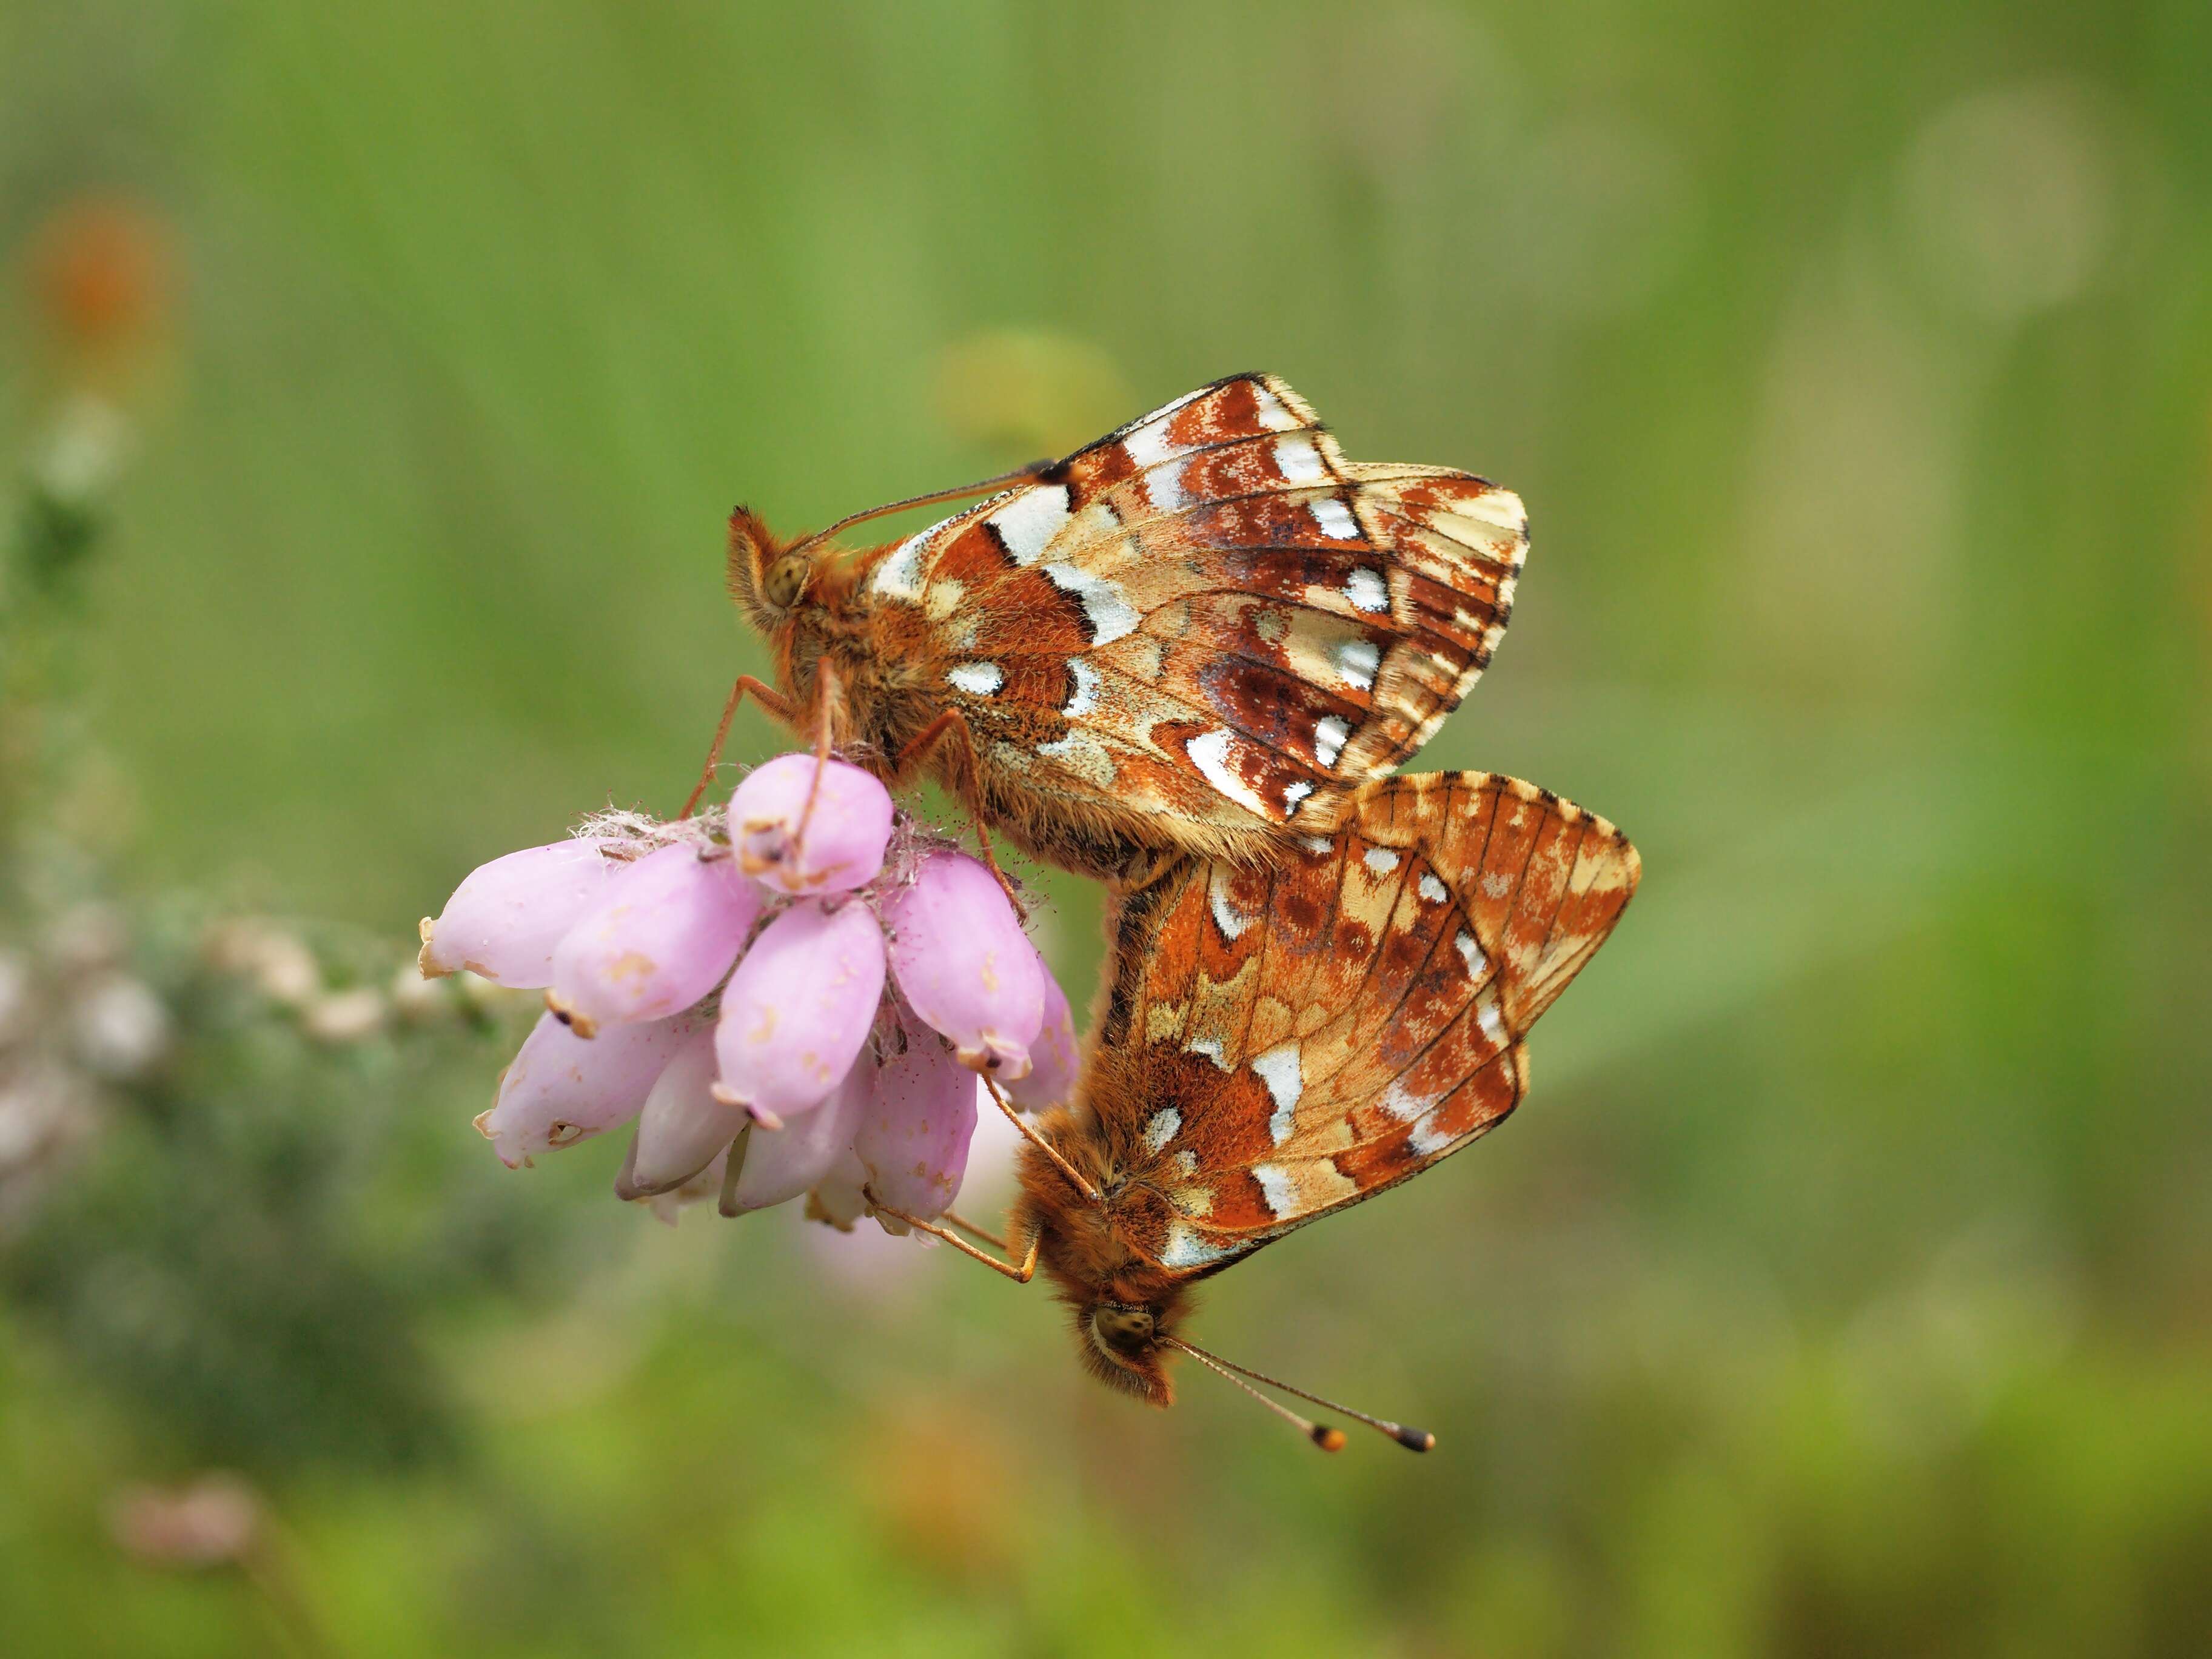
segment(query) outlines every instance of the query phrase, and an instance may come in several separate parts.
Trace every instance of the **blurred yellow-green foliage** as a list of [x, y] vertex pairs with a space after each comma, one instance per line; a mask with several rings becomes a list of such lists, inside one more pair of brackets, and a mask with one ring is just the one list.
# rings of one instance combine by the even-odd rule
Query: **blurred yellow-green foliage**
[[[1200, 1329], [1224, 1352], [1438, 1431], [1425, 1461], [1364, 1439], [1329, 1461], [1202, 1376], [1156, 1416], [1078, 1376], [1056, 1309], [950, 1256], [813, 1236], [790, 1212], [665, 1231], [605, 1195], [620, 1145], [599, 1142], [508, 1176], [468, 1130], [498, 1048], [352, 1061], [337, 1093], [253, 1035], [254, 1177], [179, 1191], [165, 1144], [222, 1170], [222, 1125], [96, 1148], [33, 1287], [141, 1228], [185, 1271], [96, 1285], [139, 1322], [94, 1328], [0, 1299], [0, 1648], [11, 1655], [549, 1654], [2184, 1655], [2212, 1638], [2212, 9], [2185, 0], [1855, 4], [958, 3], [0, 3], [0, 434], [20, 456], [72, 387], [125, 411], [133, 449], [79, 605], [79, 690], [129, 816], [118, 880], [329, 918], [391, 949], [470, 866], [606, 801], [680, 802], [732, 673], [763, 665], [720, 594], [720, 521], [740, 498], [789, 529], [1066, 447], [1211, 377], [1267, 367], [1314, 400], [1355, 456], [1466, 465], [1522, 491], [1537, 532], [1510, 641], [1423, 762], [1528, 775], [1618, 819], [1644, 850], [1644, 894], [1537, 1038], [1531, 1103], [1474, 1157], [1267, 1252], [1216, 1285]], [[172, 1569], [132, 1529], [130, 1491], [239, 1468], [270, 1516], [244, 1568]], [[261, 1333], [180, 1395], [128, 1370], [162, 1322]], [[1094, 899], [1054, 880], [1053, 950], [1079, 997], [1095, 974]], [[293, 1210], [347, 1229], [311, 1261], [268, 1246]]]

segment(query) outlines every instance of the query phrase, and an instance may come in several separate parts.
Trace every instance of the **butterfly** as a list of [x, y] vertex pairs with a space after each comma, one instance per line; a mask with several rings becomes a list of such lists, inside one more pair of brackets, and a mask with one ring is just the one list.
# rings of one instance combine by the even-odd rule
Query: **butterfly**
[[736, 603], [769, 642], [778, 684], [740, 679], [722, 726], [744, 694], [896, 786], [924, 768], [967, 804], [980, 826], [1061, 867], [1117, 881], [1180, 852], [1254, 863], [1339, 823], [1357, 786], [1390, 771], [1428, 738], [1488, 665], [1509, 619], [1528, 531], [1519, 498], [1471, 474], [1437, 467], [1349, 462], [1307, 404], [1278, 378], [1243, 374], [1199, 388], [1063, 459], [990, 483], [1012, 485], [896, 544], [846, 550], [827, 539], [848, 526], [902, 507], [973, 494], [983, 485], [878, 509], [788, 544], [742, 507], [731, 518], [727, 580]]
[[[1278, 1238], [1420, 1174], [1494, 1127], [1516, 1107], [1528, 1085], [1528, 1031], [1610, 933], [1639, 881], [1638, 854], [1612, 823], [1531, 784], [1489, 774], [1392, 776], [1352, 790], [1339, 830], [1297, 838], [1284, 858], [1263, 866], [1186, 857], [1118, 899], [1106, 1001], [1070, 1103], [1033, 1125], [1019, 1169], [1022, 1189], [1004, 1247], [1025, 1255], [1021, 1267], [999, 1262], [945, 1230], [929, 1230], [1018, 1279], [1041, 1267], [1072, 1312], [1078, 1354], [1101, 1381], [1158, 1405], [1170, 1404], [1169, 1357], [1176, 1353], [1330, 1404], [1198, 1348], [1180, 1334], [1193, 1286]], [[1425, 1450], [1424, 1432], [1332, 1406]], [[1332, 1450], [1342, 1437], [1268, 1401]]]

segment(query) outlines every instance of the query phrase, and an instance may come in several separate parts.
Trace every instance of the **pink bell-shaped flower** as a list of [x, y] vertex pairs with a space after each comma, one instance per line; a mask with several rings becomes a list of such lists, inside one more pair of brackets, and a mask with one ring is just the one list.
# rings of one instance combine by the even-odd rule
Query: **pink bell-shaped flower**
[[962, 1065], [1006, 1082], [1026, 1076], [1032, 1066], [1030, 1046], [1038, 1036], [1044, 1012], [1043, 968], [1006, 895], [987, 866], [963, 854], [939, 850], [925, 859], [913, 880], [884, 901], [884, 920], [891, 934], [890, 965], [896, 985], [917, 1016], [951, 1041]]
[[872, 1094], [873, 1062], [865, 1053], [828, 1097], [814, 1109], [796, 1115], [779, 1131], [755, 1125], [741, 1141], [733, 1156], [741, 1158], [734, 1186], [725, 1188], [720, 1208], [724, 1216], [734, 1216], [780, 1204], [809, 1191], [830, 1176], [842, 1161], [849, 1158], [858, 1122]]
[[707, 995], [730, 969], [765, 902], [757, 886], [741, 878], [727, 857], [702, 858], [697, 847], [680, 842], [648, 853], [617, 874], [597, 904], [580, 917], [556, 948], [548, 1006], [586, 1037], [604, 1025], [659, 1018], [684, 1009]]
[[622, 865], [607, 858], [597, 840], [574, 839], [511, 853], [478, 867], [462, 881], [438, 917], [422, 921], [419, 965], [426, 979], [466, 970], [511, 988], [539, 988], [552, 983], [554, 951], [563, 936], [599, 898]]
[[702, 1020], [661, 1071], [644, 1100], [630, 1152], [616, 1182], [617, 1195], [629, 1200], [666, 1192], [687, 1182], [732, 1143], [751, 1121], [742, 1109], [723, 1103], [711, 1093], [717, 1069], [714, 1029]]
[[[978, 1115], [976, 1079], [933, 1031], [917, 1027], [908, 1030], [905, 1053], [890, 1057], [875, 1073], [873, 1092], [855, 1132], [854, 1150], [867, 1173], [867, 1193], [873, 1201], [920, 1219], [933, 1219], [951, 1206], [958, 1193]], [[903, 1231], [903, 1224], [884, 1217], [887, 1230]]]
[[1044, 999], [1044, 1013], [1037, 1038], [1030, 1046], [1031, 1069], [1026, 1076], [1005, 1085], [1005, 1092], [1014, 1103], [1026, 1111], [1040, 1111], [1070, 1103], [1081, 1058], [1066, 993], [1039, 958]]
[[[869, 1206], [864, 1190], [867, 1179], [867, 1169], [848, 1145], [827, 1172], [808, 1192], [805, 1214], [807, 1219], [820, 1221], [842, 1232], [850, 1233], [857, 1222], [867, 1213]], [[872, 1074], [866, 1085], [872, 1090], [873, 1081]]]
[[851, 1069], [875, 1019], [884, 980], [885, 956], [882, 928], [865, 902], [848, 902], [834, 911], [802, 901], [770, 923], [746, 953], [724, 989], [716, 1037], [721, 1098], [774, 1128], [787, 1115], [818, 1106]]
[[704, 1021], [688, 1012], [670, 1019], [612, 1027], [596, 1041], [585, 1041], [551, 1014], [541, 1017], [502, 1077], [495, 1106], [477, 1119], [477, 1127], [491, 1141], [502, 1163], [517, 1168], [536, 1152], [563, 1147], [618, 1125], [633, 1116], [686, 1037], [703, 1029]]
[[726, 1147], [700, 1171], [676, 1187], [643, 1200], [663, 1224], [672, 1228], [678, 1224], [681, 1210], [687, 1206], [714, 1200], [723, 1183], [729, 1152]]
[[800, 896], [820, 896], [852, 890], [872, 880], [880, 871], [893, 823], [893, 802], [881, 782], [858, 767], [833, 758], [823, 766], [811, 817], [807, 815], [807, 799], [817, 766], [811, 754], [793, 753], [775, 757], [753, 770], [738, 784], [727, 809], [728, 836], [740, 870], [778, 891]]

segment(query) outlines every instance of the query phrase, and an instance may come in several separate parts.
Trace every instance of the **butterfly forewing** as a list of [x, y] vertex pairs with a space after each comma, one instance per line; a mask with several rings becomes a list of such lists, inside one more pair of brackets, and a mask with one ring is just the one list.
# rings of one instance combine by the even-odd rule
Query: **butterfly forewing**
[[1387, 772], [1425, 740], [1486, 666], [1507, 621], [1527, 536], [1518, 498], [1463, 472], [1347, 462], [1302, 398], [1273, 377], [1246, 374], [1200, 389], [1075, 453], [1030, 484], [980, 503], [882, 554], [866, 584], [874, 602], [918, 611], [927, 629], [927, 664], [945, 683], [926, 689], [964, 715], [991, 764], [1038, 793], [1073, 802], [1100, 798], [1193, 826], [1197, 847], [1224, 848], [1234, 832], [1333, 824], [1350, 786]]
[[1304, 837], [1272, 868], [1191, 860], [1128, 901], [1117, 941], [1116, 976], [1101, 1041], [1127, 1069], [1113, 1100], [1126, 1103], [1127, 1122], [1102, 1121], [1101, 1133], [1132, 1161], [1131, 1185], [1165, 1197], [1128, 1218], [1133, 1243], [1170, 1270], [1204, 1270], [1426, 1168], [1495, 1125], [1517, 1104], [1528, 1076], [1522, 1040], [1536, 1018], [1607, 935], [1634, 890], [1639, 868], [1633, 848], [1607, 823], [1529, 785], [1485, 774], [1450, 774], [1377, 780], [1352, 791], [1344, 826], [1332, 836]]

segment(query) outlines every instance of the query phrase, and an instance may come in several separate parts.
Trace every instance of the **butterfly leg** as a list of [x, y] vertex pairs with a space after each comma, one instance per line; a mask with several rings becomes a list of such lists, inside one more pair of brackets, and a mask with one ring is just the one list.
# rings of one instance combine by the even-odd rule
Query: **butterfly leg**
[[876, 1201], [871, 1190], [864, 1186], [863, 1193], [876, 1211], [936, 1237], [1017, 1283], [1027, 1284], [1034, 1276], [1041, 1243], [1041, 1235], [1032, 1238], [1023, 1262], [1018, 1267], [994, 1258], [959, 1236], [960, 1234]]
[[1088, 1180], [1018, 1112], [994, 1079], [979, 1073], [996, 1103], [1018, 1131], [1044, 1153], [1083, 1197], [1093, 1204], [1103, 1205], [1104, 1198], [1096, 1186]]
[[778, 691], [751, 675], [740, 675], [734, 682], [718, 725], [700, 778], [678, 815], [678, 819], [688, 819], [707, 790], [710, 787], [735, 714], [744, 696], [749, 694], [775, 717], [789, 721], [793, 714], [793, 704]]
[[947, 1209], [943, 1218], [945, 1222], [978, 1241], [1011, 1254], [1013, 1247], [1008, 1240], [960, 1216], [957, 1212]]
[[835, 665], [826, 656], [818, 662], [815, 739], [813, 751], [816, 766], [799, 819], [792, 838], [794, 848], [801, 847], [820, 792], [821, 780], [833, 746], [833, 708], [842, 693]]
[[911, 769], [927, 760], [939, 744], [957, 733], [966, 763], [960, 775], [961, 791], [975, 831], [981, 858], [1015, 908], [1017, 915], [1026, 920], [1026, 912], [1014, 884], [997, 862], [980, 800], [979, 766], [970, 727], [961, 710], [947, 709], [937, 715], [898, 756], [893, 768], [894, 776], [903, 777]]

